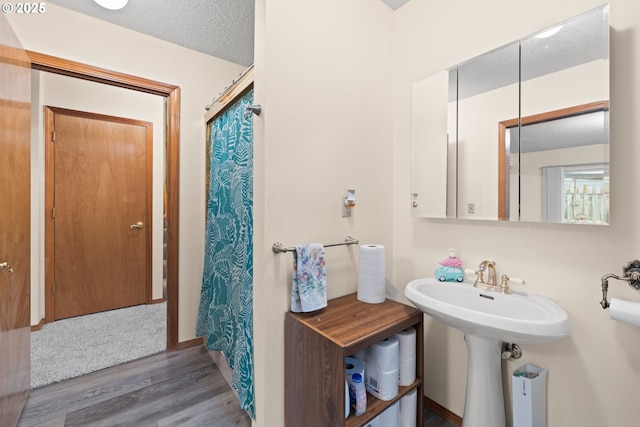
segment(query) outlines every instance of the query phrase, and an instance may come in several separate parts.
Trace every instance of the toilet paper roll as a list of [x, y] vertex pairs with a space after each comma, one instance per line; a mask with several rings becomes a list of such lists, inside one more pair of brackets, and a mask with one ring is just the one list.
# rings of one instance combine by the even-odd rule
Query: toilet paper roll
[[399, 386], [409, 386], [415, 381], [416, 375], [416, 330], [412, 327], [411, 327], [395, 335], [399, 342]]
[[415, 427], [417, 420], [417, 392], [415, 388], [400, 399], [399, 414], [399, 427]]
[[633, 302], [612, 298], [609, 307], [609, 314], [611, 319], [614, 320], [628, 323], [636, 326], [640, 326], [640, 303]]
[[416, 350], [416, 331], [414, 327], [410, 327], [406, 329], [395, 335], [399, 342], [399, 355], [400, 359], [415, 358]]
[[399, 402], [396, 402], [391, 406], [384, 411], [376, 418], [377, 426], [392, 427], [398, 427], [399, 423]]
[[398, 371], [396, 370], [385, 372], [381, 372], [377, 366], [373, 366], [367, 365], [367, 374], [365, 386], [368, 392], [377, 398], [384, 401], [388, 401], [396, 397], [398, 393]]
[[399, 377], [398, 382], [400, 386], [407, 386], [412, 385], [416, 378], [416, 362], [415, 358], [412, 359], [401, 359], [399, 362], [399, 367], [398, 369], [399, 373]]
[[375, 418], [368, 423], [363, 426], [364, 427], [380, 427], [380, 424], [379, 426], [378, 421], [380, 417], [379, 416]]
[[368, 348], [365, 349], [360, 351], [354, 354], [353, 357], [359, 360], [364, 364], [366, 365]]
[[375, 364], [380, 370], [384, 372], [398, 369], [399, 359], [399, 342], [398, 337], [394, 335], [377, 343], [370, 346], [370, 350], [367, 356], [367, 365], [371, 364]]
[[385, 249], [383, 245], [378, 245], [370, 244], [370, 245], [360, 245], [357, 295], [357, 299], [363, 302], [375, 304], [381, 303], [385, 301]]
[[351, 375], [355, 373], [359, 373], [365, 379], [365, 365], [359, 360], [353, 357], [347, 357], [345, 361], [345, 369], [347, 381], [351, 381]]

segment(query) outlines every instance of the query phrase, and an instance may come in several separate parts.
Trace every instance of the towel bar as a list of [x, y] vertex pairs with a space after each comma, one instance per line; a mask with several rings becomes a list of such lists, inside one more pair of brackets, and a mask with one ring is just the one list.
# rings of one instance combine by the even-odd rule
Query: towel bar
[[[282, 243], [276, 242], [272, 245], [272, 249], [274, 253], [278, 253], [291, 252], [295, 251], [297, 249], [294, 247], [284, 247]], [[334, 243], [324, 244], [325, 247], [348, 245], [359, 244], [358, 240], [348, 235], [343, 242], [338, 242]]]

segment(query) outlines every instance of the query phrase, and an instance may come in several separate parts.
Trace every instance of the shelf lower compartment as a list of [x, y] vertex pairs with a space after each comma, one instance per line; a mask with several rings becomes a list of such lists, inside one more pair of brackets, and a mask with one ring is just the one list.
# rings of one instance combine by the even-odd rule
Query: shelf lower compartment
[[[392, 399], [387, 401], [383, 401], [375, 397], [367, 392], [367, 408], [365, 413], [360, 416], [350, 415], [345, 421], [345, 427], [359, 427], [371, 421], [379, 415], [385, 410], [403, 397], [413, 389], [417, 389], [420, 390], [420, 386], [422, 383], [422, 379], [417, 379], [414, 383], [409, 386], [399, 386], [398, 395]], [[417, 402], [418, 410], [422, 410], [422, 397], [418, 396]]]

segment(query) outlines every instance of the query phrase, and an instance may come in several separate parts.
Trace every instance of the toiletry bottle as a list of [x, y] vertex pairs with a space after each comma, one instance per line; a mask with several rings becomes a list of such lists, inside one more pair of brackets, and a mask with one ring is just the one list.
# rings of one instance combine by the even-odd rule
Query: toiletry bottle
[[440, 262], [441, 266], [458, 268], [462, 268], [462, 264], [461, 259], [457, 257], [456, 250], [452, 248], [450, 249], [449, 250], [449, 254], [448, 258]]
[[351, 375], [351, 380], [349, 384], [349, 391], [350, 399], [351, 413], [357, 416], [363, 415], [366, 410], [367, 399], [365, 387], [362, 377], [359, 373], [355, 373]]
[[435, 277], [440, 281], [451, 281], [464, 282], [464, 271], [462, 268], [462, 264], [461, 259], [457, 257], [455, 249], [449, 249], [449, 256], [438, 264], [441, 266], [435, 270]]
[[350, 413], [350, 401], [349, 390], [348, 381], [345, 381], [345, 419], [348, 418], [348, 417]]

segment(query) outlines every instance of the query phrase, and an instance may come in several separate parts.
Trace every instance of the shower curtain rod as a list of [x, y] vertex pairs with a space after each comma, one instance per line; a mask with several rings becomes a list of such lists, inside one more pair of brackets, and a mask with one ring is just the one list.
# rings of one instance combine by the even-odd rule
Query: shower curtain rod
[[252, 63], [248, 68], [241, 73], [237, 78], [233, 80], [231, 84], [225, 88], [222, 92], [207, 105], [205, 106], [205, 110], [209, 111], [214, 104], [220, 100], [226, 95], [252, 70], [254, 66]]
[[[276, 242], [272, 245], [272, 249], [274, 253], [279, 253], [292, 252], [296, 251], [296, 247], [284, 247], [281, 242]], [[345, 245], [349, 245], [358, 244], [360, 241], [350, 236], [347, 236], [343, 242], [324, 244], [324, 247], [340, 246]]]

